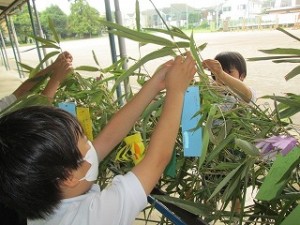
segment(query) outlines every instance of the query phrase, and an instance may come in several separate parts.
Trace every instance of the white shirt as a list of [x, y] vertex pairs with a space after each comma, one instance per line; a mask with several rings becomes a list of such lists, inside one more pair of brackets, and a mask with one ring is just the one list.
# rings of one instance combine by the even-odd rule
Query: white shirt
[[0, 100], [0, 112], [2, 111], [15, 102], [17, 99], [15, 95], [11, 94], [12, 95], [9, 95], [1, 99]]
[[132, 224], [138, 215], [147, 205], [147, 197], [141, 184], [137, 177], [131, 172], [130, 172], [123, 176], [119, 175], [114, 178], [111, 185], [101, 191], [99, 185], [94, 184], [88, 193], [72, 198], [63, 200], [58, 208], [54, 213], [44, 220], [43, 219], [37, 220], [28, 220], [28, 225], [128, 225]]

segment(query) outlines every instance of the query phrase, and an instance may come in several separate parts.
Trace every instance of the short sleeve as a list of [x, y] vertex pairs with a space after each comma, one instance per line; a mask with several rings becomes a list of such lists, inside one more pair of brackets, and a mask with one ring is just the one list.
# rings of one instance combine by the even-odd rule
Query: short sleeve
[[2, 111], [12, 104], [17, 100], [16, 96], [14, 94], [10, 94], [12, 95], [9, 95], [1, 99], [0, 100], [0, 112]]
[[98, 208], [93, 212], [99, 212], [95, 215], [102, 224], [109, 225], [116, 225], [120, 224], [127, 225], [133, 224], [134, 220], [138, 215], [147, 205], [147, 197], [145, 192], [140, 182], [136, 176], [131, 172], [130, 172], [123, 176], [121, 175], [116, 176], [113, 180], [111, 185], [104, 189], [99, 196], [99, 199], [95, 198], [93, 201], [93, 207]]

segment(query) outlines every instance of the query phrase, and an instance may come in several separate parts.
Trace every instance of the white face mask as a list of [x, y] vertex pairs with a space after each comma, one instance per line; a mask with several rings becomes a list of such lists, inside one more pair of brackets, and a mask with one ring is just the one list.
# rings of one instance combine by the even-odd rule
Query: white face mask
[[91, 166], [84, 177], [79, 180], [80, 181], [86, 179], [84, 180], [90, 181], [94, 181], [97, 179], [98, 175], [98, 168], [99, 162], [97, 153], [93, 145], [90, 141], [88, 141], [90, 146], [90, 148], [87, 152], [84, 158], [82, 159], [84, 160], [91, 164]]

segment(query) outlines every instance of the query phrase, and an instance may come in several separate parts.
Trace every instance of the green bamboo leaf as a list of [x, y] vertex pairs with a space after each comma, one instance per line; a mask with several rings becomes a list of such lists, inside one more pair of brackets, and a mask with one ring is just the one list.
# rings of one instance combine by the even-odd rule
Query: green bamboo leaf
[[212, 131], [213, 127], [214, 117], [216, 115], [217, 111], [217, 107], [216, 105], [212, 105], [209, 111], [207, 118], [206, 125], [210, 140], [213, 144], [217, 144], [216, 137], [213, 133]]
[[299, 165], [300, 161], [300, 148], [296, 147], [287, 154], [288, 155], [283, 156], [280, 154], [278, 154], [269, 172], [265, 178], [263, 183], [260, 188], [259, 191], [256, 196], [256, 199], [264, 201], [270, 201], [278, 197], [284, 188], [286, 184], [289, 180], [291, 176], [292, 171]]
[[286, 56], [273, 56], [259, 57], [255, 57], [247, 58], [247, 61], [255, 61], [270, 60], [283, 59], [287, 59], [291, 58], [291, 59], [295, 58], [299, 58], [299, 56], [290, 56], [284, 55]]
[[38, 47], [41, 48], [48, 48], [61, 49], [60, 46], [58, 46], [54, 44], [44, 44]]
[[244, 140], [237, 138], [236, 137], [235, 142], [236, 147], [240, 148], [243, 151], [248, 155], [257, 157], [258, 156], [260, 155], [260, 152], [255, 146], [248, 142]]
[[288, 80], [289, 80], [294, 77], [300, 74], [300, 66], [298, 66], [296, 67], [285, 76], [285, 79]]
[[153, 111], [157, 111], [159, 108], [160, 107], [162, 106], [164, 99], [165, 98], [161, 98], [159, 99], [148, 106], [144, 111], [141, 116], [141, 119], [148, 117], [152, 114]]
[[55, 25], [54, 25], [52, 20], [49, 16], [48, 19], [49, 28], [51, 31], [57, 44], [61, 43], [60, 42], [60, 40], [55, 28]]
[[234, 140], [235, 136], [235, 135], [236, 134], [232, 133], [228, 136], [222, 141], [217, 145], [215, 147], [212, 151], [207, 158], [206, 163], [208, 163], [214, 159], [215, 159], [215, 158], [230, 142]]
[[[150, 0], [150, 1], [154, 8], [156, 12], [164, 24], [168, 31], [169, 30], [170, 31], [169, 27], [166, 22], [164, 18], [162, 16], [160, 12], [160, 10], [158, 10], [154, 3]], [[174, 39], [174, 38], [171, 34], [171, 38]]]
[[37, 67], [38, 68], [40, 68], [40, 66], [52, 57], [57, 55], [60, 54], [60, 51], [54, 51], [47, 53], [45, 56], [40, 62]]
[[174, 29], [168, 30], [156, 28], [144, 28], [145, 32], [146, 31], [156, 32], [168, 35], [175, 37], [177, 37], [188, 40], [190, 39], [186, 34], [182, 32], [177, 32], [179, 31]]
[[98, 61], [97, 57], [94, 50], [92, 50], [93, 58], [96, 64], [96, 65], [100, 66], [99, 62]]
[[300, 53], [300, 49], [288, 48], [277, 48], [273, 49], [263, 50], [258, 50], [264, 53], [271, 54], [277, 54], [292, 55], [297, 55], [299, 58]]
[[140, 1], [136, 0], [135, 6], [136, 12], [136, 23], [137, 31], [140, 31], [141, 30], [140, 17], [140, 7], [139, 2]]
[[300, 63], [300, 59], [290, 59], [288, 60], [273, 60], [274, 63]]
[[202, 64], [201, 60], [200, 59], [200, 55], [198, 53], [196, 46], [196, 44], [193, 37], [193, 32], [192, 32], [190, 40], [190, 48], [191, 54], [192, 54], [194, 59], [195, 59], [197, 63], [197, 67], [200, 74], [205, 74]]
[[209, 141], [209, 136], [208, 131], [206, 127], [204, 127], [202, 133], [203, 131], [202, 146], [202, 153], [199, 159], [198, 169], [199, 167], [200, 169], [203, 164], [206, 158], [207, 153], [208, 149]]
[[281, 225], [291, 225], [298, 224], [299, 222], [300, 209], [300, 205], [298, 204], [288, 216], [286, 217], [285, 218], [280, 224]]
[[147, 62], [151, 60], [163, 57], [174, 54], [174, 52], [172, 49], [172, 48], [165, 47], [161, 49], [150, 53], [145, 56], [127, 70], [117, 79], [113, 88], [113, 93], [119, 84], [130, 76], [134, 71]]
[[226, 162], [222, 162], [220, 163], [216, 166], [213, 168], [216, 170], [232, 170], [237, 167], [240, 163], [234, 163]]
[[36, 47], [34, 47], [21, 51], [24, 52], [28, 52], [36, 49]]
[[242, 184], [240, 183], [242, 179], [241, 177], [241, 173], [236, 173], [234, 177], [230, 180], [223, 194], [222, 198], [225, 204], [224, 207], [226, 207], [233, 198], [238, 194], [240, 193], [236, 191], [240, 189], [239, 186]]
[[80, 70], [85, 71], [96, 72], [100, 71], [99, 68], [91, 66], [80, 66], [73, 69], [76, 70]]
[[267, 95], [262, 97], [263, 98], [269, 98], [281, 103], [287, 106], [292, 107], [299, 107], [300, 102], [300, 98], [296, 98], [298, 97], [296, 96], [291, 95], [291, 97], [277, 96], [273, 96]]
[[172, 46], [174, 45], [173, 42], [165, 38], [164, 38], [150, 34], [140, 32], [136, 31], [130, 29], [125, 27], [118, 24], [103, 20], [101, 20], [101, 23], [105, 26], [116, 29], [108, 32], [115, 33], [123, 37], [125, 37], [125, 36], [130, 39], [132, 39], [138, 41], [142, 43], [150, 43], [167, 46]]
[[42, 38], [43, 37], [28, 35], [31, 37], [41, 43], [47, 45], [56, 45], [56, 42], [48, 39]]
[[239, 170], [244, 164], [244, 162], [241, 164], [229, 173], [219, 184], [215, 189], [214, 191], [209, 198], [208, 201], [213, 198], [216, 194], [220, 192], [221, 190], [232, 178]]
[[30, 66], [22, 63], [21, 62], [17, 62], [20, 66], [28, 71], [34, 70], [32, 69], [34, 68]]
[[298, 41], [300, 41], [300, 39], [287, 31], [280, 27], [276, 28], [276, 29], [284, 33]]
[[[118, 36], [130, 39], [135, 41], [138, 42], [146, 44], [150, 43], [169, 47], [174, 46], [174, 44], [173, 42], [169, 40], [158, 36], [152, 35], [145, 33], [133, 31], [133, 33], [126, 33], [122, 31], [118, 30], [110, 30], [109, 32]], [[135, 32], [137, 33], [134, 33]]]
[[300, 113], [300, 106], [298, 107], [288, 108], [279, 112], [279, 115], [281, 119], [286, 118], [288, 118], [298, 113], [299, 111]]
[[195, 215], [208, 216], [211, 212], [212, 209], [206, 204], [195, 203], [191, 201], [186, 200], [168, 196], [160, 195], [154, 195], [152, 196], [156, 199], [160, 200], [160, 201], [176, 205], [177, 206]]

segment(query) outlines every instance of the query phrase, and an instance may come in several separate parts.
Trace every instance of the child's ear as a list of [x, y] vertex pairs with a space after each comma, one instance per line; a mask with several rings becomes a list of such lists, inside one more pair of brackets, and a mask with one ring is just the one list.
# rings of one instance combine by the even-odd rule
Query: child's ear
[[79, 181], [73, 174], [70, 174], [68, 178], [66, 180], [62, 181], [62, 185], [67, 187], [72, 188], [78, 185]]
[[245, 77], [244, 73], [243, 75], [242, 73], [239, 78], [241, 81], [244, 81]]

